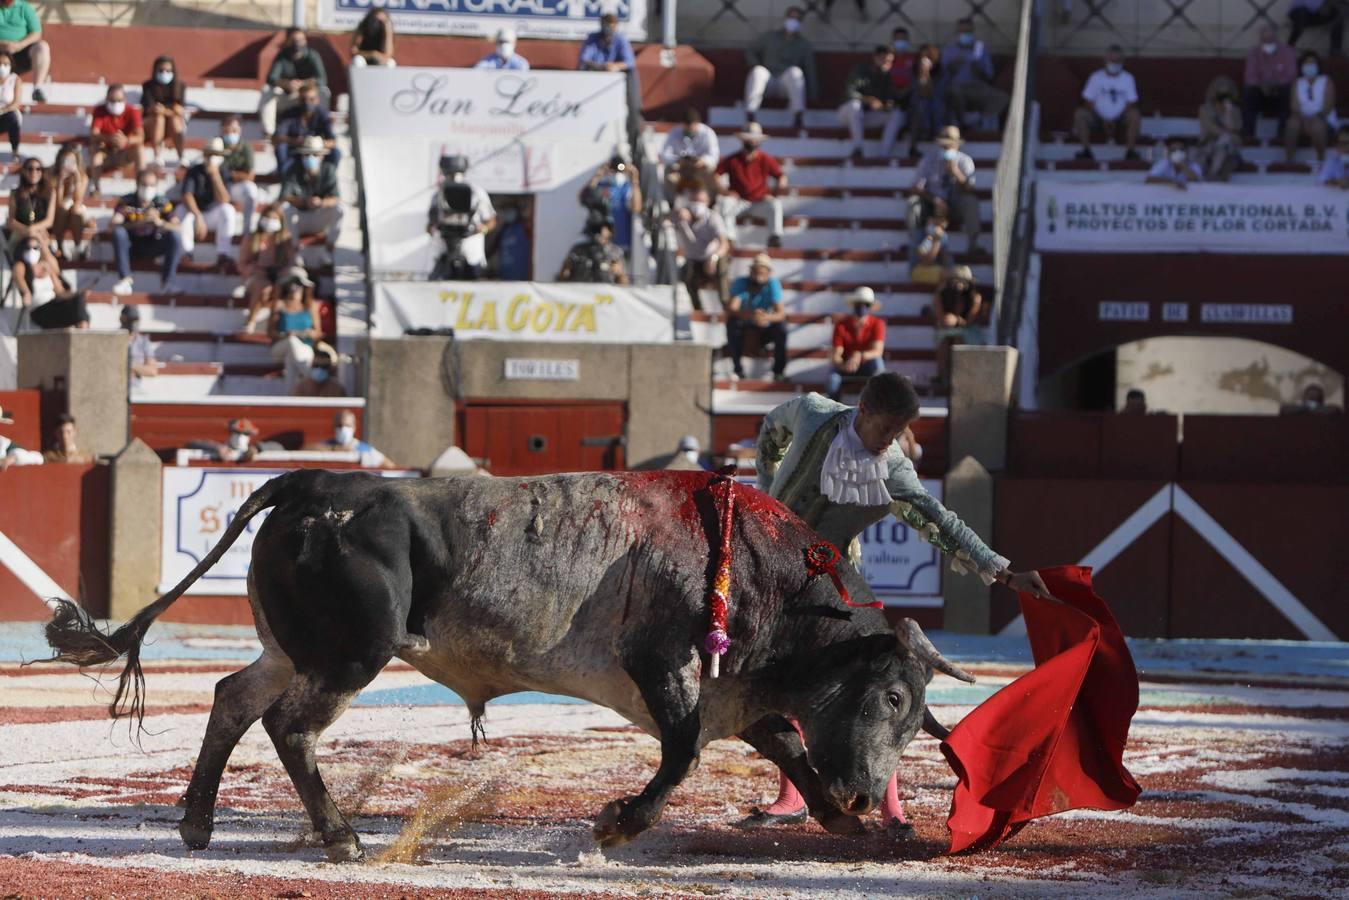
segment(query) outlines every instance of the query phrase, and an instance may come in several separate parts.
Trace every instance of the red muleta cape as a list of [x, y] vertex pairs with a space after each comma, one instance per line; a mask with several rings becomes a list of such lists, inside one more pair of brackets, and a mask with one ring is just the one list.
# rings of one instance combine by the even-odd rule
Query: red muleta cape
[[1062, 604], [1023, 593], [1018, 595], [1036, 667], [990, 697], [957, 725], [940, 748], [959, 778], [947, 824], [951, 832], [950, 852], [996, 847], [1033, 819], [1077, 808], [1120, 810], [1134, 805], [1141, 788], [1121, 763], [1129, 726], [1138, 705], [1138, 675], [1123, 636], [1105, 602], [1093, 592], [1089, 568], [1071, 566], [1039, 571], [1049, 590]]

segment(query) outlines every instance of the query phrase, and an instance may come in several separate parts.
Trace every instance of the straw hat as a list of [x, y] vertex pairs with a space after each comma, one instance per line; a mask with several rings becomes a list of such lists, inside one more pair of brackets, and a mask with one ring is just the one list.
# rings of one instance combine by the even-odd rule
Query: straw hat
[[769, 254], [765, 253], [758, 253], [753, 259], [751, 265], [751, 270], [762, 267], [768, 269], [771, 273], [773, 261]]
[[951, 276], [954, 279], [958, 279], [973, 283], [974, 279], [971, 268], [967, 265], [957, 265], [952, 269]]
[[298, 153], [308, 155], [315, 155], [326, 154], [328, 151], [321, 136], [311, 135], [306, 138], [298, 149]]
[[872, 288], [865, 286], [859, 286], [846, 298], [846, 302], [850, 305], [855, 304], [865, 303], [869, 306], [875, 306], [878, 302]]
[[958, 126], [950, 125], [941, 129], [934, 140], [937, 145], [947, 148], [954, 148], [960, 145], [963, 141]]
[[735, 136], [743, 142], [756, 144], [764, 141], [767, 137], [764, 133], [761, 125], [757, 122], [751, 122], [746, 125], [745, 129], [737, 132]]

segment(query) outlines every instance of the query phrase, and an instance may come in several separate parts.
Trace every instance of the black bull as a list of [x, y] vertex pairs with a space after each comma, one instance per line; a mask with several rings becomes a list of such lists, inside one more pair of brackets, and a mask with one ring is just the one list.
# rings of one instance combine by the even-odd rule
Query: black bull
[[[487, 700], [512, 692], [534, 690], [577, 696], [612, 709], [661, 740], [661, 765], [642, 793], [606, 804], [593, 829], [602, 846], [623, 844], [658, 820], [670, 793], [696, 765], [700, 749], [712, 740], [737, 734], [782, 768], [801, 789], [813, 816], [831, 831], [852, 832], [876, 802], [919, 726], [939, 728], [926, 714], [924, 691], [934, 668], [972, 681], [938, 654], [912, 621], [893, 631], [878, 610], [847, 607], [828, 577], [808, 575], [804, 553], [820, 538], [780, 503], [753, 489], [737, 489], [729, 650], [717, 679], [708, 678], [701, 646], [709, 621], [705, 598], [719, 543], [718, 507], [705, 472], [582, 474], [529, 479], [467, 477], [413, 481], [304, 470], [273, 479], [249, 497], [217, 545], [183, 581], [111, 635], [102, 634], [76, 606], [62, 605], [46, 630], [58, 660], [91, 666], [127, 656], [112, 713], [143, 713], [139, 648], [150, 623], [221, 557], [255, 514], [272, 507], [253, 544], [248, 593], [263, 652], [258, 660], [218, 683], [207, 730], [186, 795], [180, 834], [190, 848], [208, 845], [220, 778], [237, 740], [260, 718], [332, 859], [360, 857], [359, 839], [334, 804], [318, 773], [314, 750], [320, 735], [395, 655], [465, 698], [477, 729]], [[872, 599], [865, 581], [844, 564], [839, 572], [852, 597]], [[809, 752], [785, 717], [799, 721]]]

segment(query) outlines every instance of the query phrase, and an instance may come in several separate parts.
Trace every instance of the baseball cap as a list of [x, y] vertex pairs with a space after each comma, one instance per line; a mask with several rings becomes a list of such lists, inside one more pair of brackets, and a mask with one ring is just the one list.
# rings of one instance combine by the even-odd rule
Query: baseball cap
[[230, 420], [229, 429], [231, 433], [238, 433], [256, 436], [259, 432], [256, 426], [248, 418], [239, 418]]

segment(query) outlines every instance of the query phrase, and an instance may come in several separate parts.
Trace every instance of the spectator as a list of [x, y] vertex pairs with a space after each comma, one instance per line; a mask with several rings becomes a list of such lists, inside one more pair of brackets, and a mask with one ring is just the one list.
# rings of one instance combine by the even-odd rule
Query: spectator
[[911, 44], [909, 30], [904, 27], [897, 27], [892, 32], [891, 48], [895, 54], [890, 70], [892, 92], [898, 97], [906, 99], [913, 82], [915, 64], [917, 56]]
[[517, 38], [513, 28], [503, 28], [497, 32], [495, 39], [495, 50], [477, 62], [473, 68], [487, 70], [509, 70], [526, 71], [530, 69], [530, 64], [526, 58], [516, 52]]
[[353, 32], [351, 48], [351, 65], [355, 67], [364, 67], [368, 65], [392, 67], [396, 65], [394, 57], [394, 27], [386, 10], [381, 7], [372, 7], [357, 25]]
[[940, 281], [945, 270], [951, 267], [952, 261], [949, 237], [946, 231], [947, 225], [947, 217], [944, 211], [934, 211], [929, 217], [919, 237], [910, 243], [910, 280], [916, 284], [935, 285]]
[[560, 282], [583, 283], [627, 284], [628, 280], [624, 267], [624, 254], [612, 241], [613, 224], [607, 220], [589, 222], [586, 227], [587, 239], [574, 245], [564, 261], [558, 278]]
[[1322, 73], [1318, 57], [1314, 52], [1306, 51], [1299, 58], [1300, 75], [1295, 83], [1291, 111], [1284, 130], [1284, 139], [1287, 161], [1293, 162], [1301, 135], [1305, 132], [1313, 145], [1318, 161], [1323, 160], [1330, 133], [1339, 126], [1335, 110], [1336, 96], [1335, 86], [1328, 75]]
[[192, 254], [197, 240], [204, 240], [210, 231], [214, 232], [218, 267], [223, 271], [236, 271], [232, 240], [238, 215], [230, 199], [230, 174], [222, 163], [227, 152], [222, 138], [214, 137], [207, 143], [202, 161], [189, 168], [181, 184], [180, 235], [184, 254]]
[[229, 177], [229, 192], [231, 201], [241, 204], [243, 234], [249, 234], [254, 228], [254, 215], [259, 194], [256, 178], [253, 145], [242, 137], [242, 120], [237, 114], [230, 114], [221, 121], [220, 136], [227, 151], [222, 164]]
[[1134, 387], [1126, 392], [1124, 404], [1120, 410], [1120, 414], [1131, 415], [1144, 415], [1148, 412], [1145, 392]]
[[1180, 190], [1186, 190], [1190, 183], [1202, 183], [1203, 177], [1200, 167], [1190, 159], [1187, 148], [1183, 140], [1172, 138], [1167, 145], [1167, 154], [1155, 162], [1149, 171], [1145, 182], [1149, 184], [1169, 184]]
[[293, 396], [316, 397], [343, 397], [348, 396], [339, 379], [339, 357], [335, 350], [326, 342], [318, 341], [314, 349], [314, 356], [308, 375], [297, 384], [289, 393]]
[[440, 236], [443, 246], [430, 275], [431, 280], [478, 280], [486, 264], [486, 233], [494, 227], [497, 215], [490, 197], [484, 189], [467, 181], [468, 159], [461, 155], [446, 155], [440, 159], [440, 168], [444, 180], [433, 198], [428, 214], [428, 233]]
[[179, 163], [183, 163], [186, 125], [185, 88], [183, 82], [176, 77], [176, 66], [172, 57], [162, 55], [156, 58], [152, 71], [152, 77], [143, 83], [141, 101], [142, 115], [155, 165], [163, 167], [163, 146], [166, 140], [171, 141], [174, 145]]
[[307, 37], [303, 29], [292, 27], [286, 30], [286, 39], [269, 70], [261, 95], [258, 113], [266, 139], [270, 140], [276, 131], [279, 114], [299, 102], [301, 89], [309, 82], [315, 82], [319, 90], [321, 101], [325, 108], [329, 105], [330, 96], [324, 64], [315, 50], [307, 45]]
[[580, 50], [577, 69], [586, 70], [616, 72], [629, 72], [635, 70], [635, 56], [628, 38], [619, 32], [617, 15], [607, 12], [601, 18], [601, 29], [587, 36]]
[[501, 281], [529, 281], [532, 276], [532, 237], [526, 221], [526, 213], [529, 203], [528, 198], [522, 198], [513, 203], [506, 203], [498, 212], [498, 225], [489, 235], [492, 245], [489, 258], [495, 255], [497, 276]]
[[158, 192], [158, 177], [154, 169], [146, 168], [137, 173], [137, 191], [121, 197], [109, 222], [119, 279], [112, 289], [114, 295], [123, 296], [131, 293], [133, 286], [131, 258], [163, 258], [160, 292], [174, 293], [178, 290], [176, 276], [183, 249], [179, 223], [172, 220], [173, 204]]
[[[37, 302], [32, 282], [29, 283], [26, 299], [33, 299], [33, 305], [28, 306], [30, 322], [42, 329], [89, 329], [90, 323], [85, 292], [65, 292], [63, 283], [58, 280], [52, 280], [58, 291], [43, 302]], [[43, 266], [39, 261], [37, 268]]]
[[845, 86], [844, 101], [837, 111], [841, 121], [848, 129], [852, 145], [851, 159], [859, 161], [864, 157], [864, 126], [866, 113], [883, 113], [886, 118], [881, 140], [880, 155], [883, 159], [893, 155], [894, 145], [904, 121], [899, 95], [894, 91], [891, 73], [895, 55], [890, 47], [881, 45], [874, 48], [871, 60], [856, 64], [850, 71]]
[[831, 370], [827, 387], [827, 396], [836, 401], [840, 400], [844, 380], [866, 378], [884, 371], [885, 334], [886, 324], [884, 319], [873, 314], [878, 303], [872, 288], [863, 286], [856, 289], [846, 300], [853, 312], [836, 323], [832, 337]]
[[6, 227], [8, 234], [7, 252], [13, 260], [21, 244], [31, 238], [37, 241], [43, 262], [59, 284], [60, 268], [50, 249], [51, 231], [55, 219], [56, 207], [53, 185], [40, 160], [35, 157], [27, 157], [21, 165], [18, 185], [10, 192]]
[[130, 336], [128, 348], [128, 362], [134, 385], [139, 383], [142, 378], [156, 377], [162, 364], [155, 359], [155, 347], [146, 334], [139, 330], [140, 314], [136, 307], [128, 304], [123, 306], [119, 315], [119, 320], [123, 329], [129, 332]]
[[1206, 181], [1226, 182], [1240, 163], [1242, 117], [1237, 101], [1237, 87], [1233, 80], [1225, 76], [1218, 76], [1212, 80], [1207, 90], [1205, 102], [1199, 108], [1200, 139], [1196, 152], [1196, 158]]
[[696, 436], [692, 435], [685, 435], [678, 443], [675, 451], [670, 457], [668, 461], [662, 468], [671, 471], [706, 471], [707, 467], [703, 462], [700, 454], [701, 446]]
[[586, 185], [580, 192], [579, 201], [588, 211], [589, 222], [608, 220], [613, 224], [613, 242], [626, 253], [631, 251], [633, 236], [633, 220], [640, 212], [642, 205], [640, 186], [631, 176], [631, 168], [621, 156], [615, 155], [606, 163], [597, 168]]
[[968, 266], [961, 265], [955, 267], [934, 294], [932, 304], [937, 354], [938, 385], [946, 385], [949, 381], [951, 346], [966, 343], [977, 323], [982, 310], [982, 297], [974, 283], [972, 272]]
[[101, 181], [105, 171], [122, 169], [128, 166], [141, 167], [141, 149], [145, 140], [140, 108], [127, 105], [123, 84], [109, 85], [104, 103], [95, 108], [91, 121], [90, 142], [90, 165], [94, 193], [101, 192]]
[[52, 266], [49, 262], [52, 258], [51, 253], [43, 251], [43, 241], [32, 234], [19, 240], [11, 252], [13, 284], [19, 293], [22, 307], [30, 307], [33, 303], [37, 280], [48, 280], [54, 293], [63, 293], [64, 286], [59, 269]]
[[[727, 176], [727, 191], [719, 196], [719, 210], [728, 230], [729, 240], [737, 240], [737, 217], [747, 212], [768, 220], [769, 226], [768, 247], [782, 247], [784, 228], [784, 217], [782, 204], [778, 196], [787, 187], [788, 179], [777, 160], [760, 148], [765, 136], [760, 123], [750, 122], [737, 136], [743, 144], [739, 151], [722, 159], [715, 172]], [[770, 190], [770, 177], [775, 182]]]
[[1335, 152], [1328, 154], [1318, 173], [1318, 183], [1344, 189], [1349, 189], [1349, 128], [1342, 128], [1337, 134]]
[[717, 193], [716, 173], [720, 157], [719, 141], [714, 130], [703, 123], [697, 107], [686, 107], [683, 119], [683, 125], [670, 130], [661, 152], [661, 160], [664, 166], [667, 191], [671, 197], [695, 187], [700, 187], [708, 191], [710, 197]]
[[88, 256], [89, 242], [85, 236], [85, 230], [92, 222], [85, 205], [89, 179], [83, 163], [83, 156], [78, 145], [72, 142], [63, 145], [58, 152], [50, 173], [54, 186], [54, 199], [55, 213], [50, 234], [52, 242], [57, 242], [63, 259], [67, 261]]
[[799, 7], [793, 6], [786, 9], [782, 28], [762, 34], [745, 53], [749, 70], [746, 81], [744, 101], [747, 122], [754, 122], [767, 91], [771, 90], [785, 97], [793, 117], [793, 128], [802, 129], [807, 98], [814, 99], [818, 90], [814, 51], [810, 42], [800, 34], [803, 12]]
[[1280, 409], [1280, 415], [1297, 415], [1301, 414], [1320, 415], [1333, 415], [1342, 413], [1342, 408], [1337, 405], [1327, 405], [1325, 401], [1325, 391], [1322, 385], [1314, 383], [1305, 387], [1300, 403], [1282, 405]]
[[186, 443], [186, 448], [204, 451], [210, 460], [226, 462], [251, 462], [257, 455], [259, 448], [253, 441], [259, 432], [256, 426], [245, 417], [229, 420], [227, 441], [223, 443], [209, 440], [193, 440]]
[[23, 115], [21, 110], [22, 98], [22, 79], [13, 69], [13, 60], [9, 53], [0, 51], [0, 129], [9, 139], [11, 150], [11, 160], [18, 160]]
[[239, 270], [245, 281], [245, 293], [248, 303], [244, 333], [254, 333], [257, 324], [270, 312], [280, 281], [304, 269], [297, 265], [298, 250], [282, 209], [276, 205], [267, 205], [259, 216], [256, 230], [244, 236], [240, 248]]
[[1279, 41], [1277, 29], [1273, 25], [1267, 24], [1260, 29], [1260, 43], [1248, 52], [1244, 72], [1243, 117], [1243, 135], [1248, 138], [1254, 137], [1259, 114], [1274, 115], [1277, 119], [1277, 133], [1282, 135], [1290, 110], [1291, 87], [1297, 76], [1297, 62], [1293, 48]]
[[356, 438], [356, 416], [351, 410], [341, 410], [334, 415], [334, 434], [332, 438], [310, 444], [306, 449], [333, 452], [346, 452], [358, 454], [360, 465], [367, 467], [393, 467], [393, 463], [382, 453], [366, 442]]
[[730, 258], [730, 246], [724, 220], [710, 205], [708, 191], [699, 188], [692, 195], [688, 204], [677, 209], [671, 215], [679, 251], [685, 259], [680, 279], [688, 291], [694, 310], [702, 310], [700, 288], [710, 281], [717, 289], [719, 299], [723, 306], [727, 303], [727, 280]]
[[1122, 126], [1126, 148], [1125, 159], [1134, 160], [1139, 158], [1136, 147], [1141, 121], [1135, 77], [1123, 69], [1123, 49], [1117, 44], [1108, 47], [1104, 66], [1090, 75], [1080, 97], [1086, 102], [1075, 111], [1073, 131], [1082, 146], [1077, 155], [1078, 159], [1095, 159], [1090, 146], [1093, 133], [1102, 133], [1111, 143], [1117, 139]]
[[976, 112], [981, 114], [981, 127], [988, 131], [1000, 130], [1001, 118], [1010, 101], [1009, 94], [993, 85], [994, 73], [991, 55], [984, 43], [975, 38], [973, 20], [967, 17], [958, 21], [956, 40], [942, 49], [940, 60], [953, 115], [958, 125], [965, 126], [967, 113]]
[[291, 231], [299, 238], [319, 234], [324, 234], [327, 252], [331, 255], [346, 210], [340, 201], [335, 164], [325, 159], [327, 149], [322, 138], [310, 136], [298, 150], [298, 157], [292, 160], [285, 171], [279, 200], [289, 220]]
[[725, 303], [727, 343], [736, 381], [744, 377], [742, 358], [746, 332], [757, 333], [761, 348], [771, 344], [775, 347], [772, 376], [775, 381], [784, 381], [787, 359], [786, 316], [782, 301], [783, 293], [780, 281], [772, 275], [772, 259], [765, 253], [760, 253], [753, 259], [749, 276], [741, 276], [731, 285], [729, 301]]
[[300, 91], [299, 103], [289, 108], [280, 118], [273, 140], [278, 171], [285, 171], [293, 154], [315, 136], [320, 139], [326, 152], [326, 160], [336, 166], [340, 161], [340, 151], [336, 146], [336, 138], [328, 112], [321, 103], [317, 84], [307, 83]]
[[1340, 55], [1342, 47], [1344, 27], [1344, 16], [1338, 0], [1292, 0], [1288, 15], [1291, 25], [1289, 44], [1295, 47], [1303, 31], [1310, 27], [1327, 26], [1329, 31], [1330, 49], [1331, 55], [1336, 56]]
[[271, 355], [273, 359], [284, 364], [283, 373], [287, 392], [293, 391], [308, 374], [313, 361], [315, 344], [323, 337], [317, 305], [312, 294], [313, 283], [302, 273], [293, 274], [281, 283], [269, 323], [269, 336], [272, 340]]
[[34, 7], [26, 0], [0, 0], [0, 50], [10, 55], [14, 73], [24, 74], [30, 71], [34, 72], [32, 99], [33, 103], [46, 103], [43, 87], [48, 81], [51, 56], [48, 43], [42, 39], [41, 25]]
[[958, 149], [962, 142], [958, 126], [947, 126], [940, 131], [935, 140], [936, 147], [928, 151], [918, 166], [912, 193], [909, 198], [908, 226], [910, 235], [921, 234], [923, 225], [934, 212], [942, 212], [950, 223], [964, 231], [968, 241], [968, 252], [976, 252], [981, 228], [979, 202], [976, 192], [975, 166], [972, 158]]
[[[39, 452], [27, 450], [14, 443], [10, 438], [4, 435], [0, 435], [0, 473], [13, 466], [39, 465], [43, 463], [43, 456]], [[12, 425], [16, 423], [10, 411], [0, 408], [0, 425]]]
[[932, 139], [943, 126], [945, 119], [945, 96], [941, 89], [942, 73], [940, 62], [941, 51], [935, 44], [923, 44], [915, 56], [913, 78], [909, 96], [910, 147], [908, 155], [915, 156], [918, 142]]
[[53, 447], [43, 454], [45, 462], [61, 464], [92, 464], [94, 460], [93, 454], [79, 447], [77, 430], [75, 417], [68, 413], [62, 413], [57, 416]]

